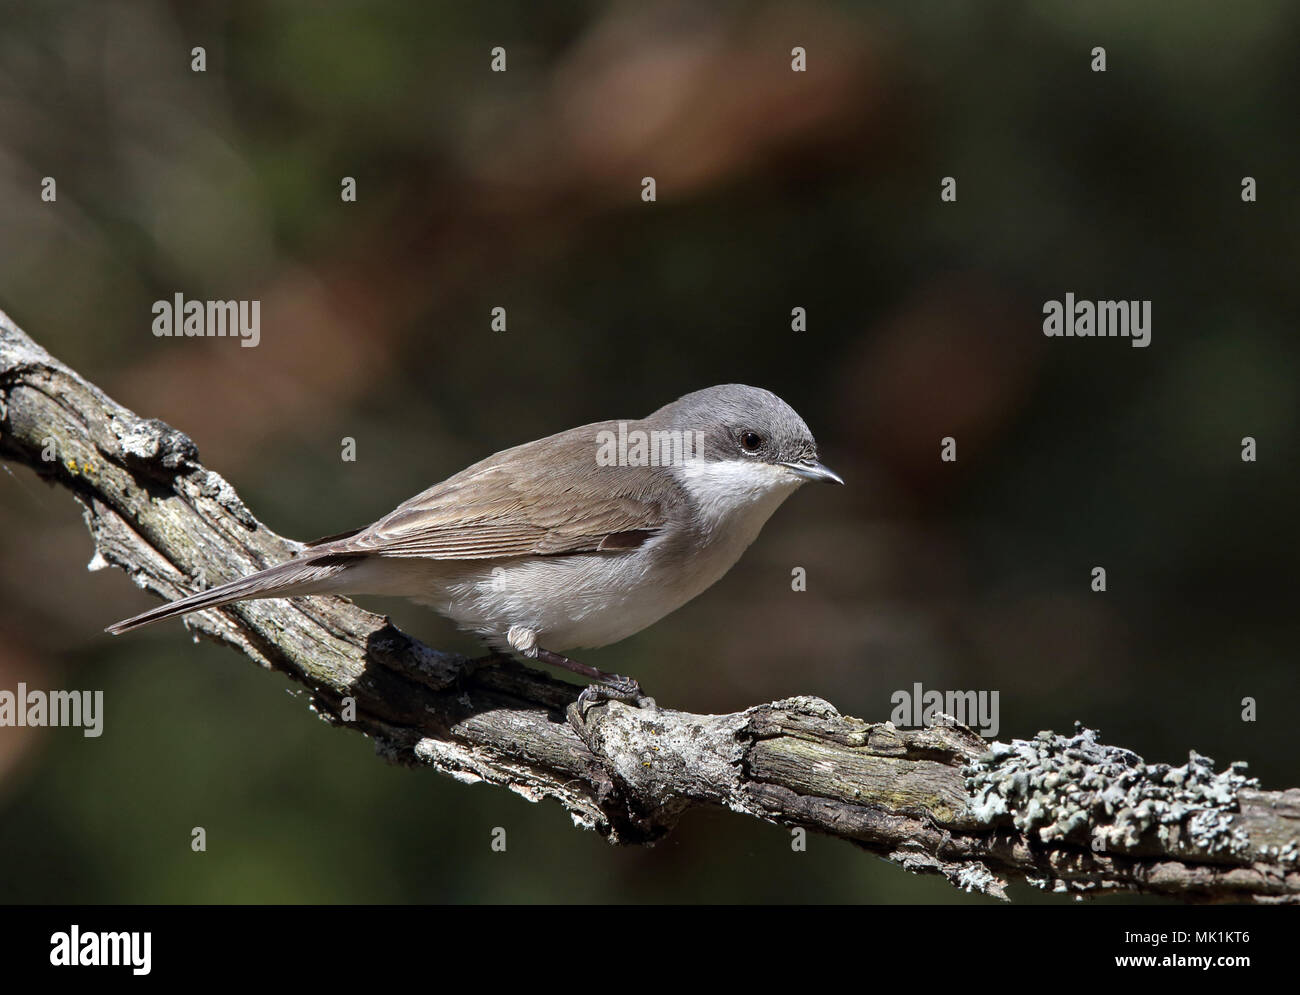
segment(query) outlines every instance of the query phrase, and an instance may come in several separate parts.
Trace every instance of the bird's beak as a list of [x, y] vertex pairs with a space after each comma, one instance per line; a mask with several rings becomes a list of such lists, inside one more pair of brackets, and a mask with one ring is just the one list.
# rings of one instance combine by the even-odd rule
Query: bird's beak
[[780, 464], [789, 469], [799, 476], [807, 480], [833, 483], [843, 485], [844, 481], [840, 476], [819, 462], [812, 460], [807, 460], [796, 462], [784, 462]]

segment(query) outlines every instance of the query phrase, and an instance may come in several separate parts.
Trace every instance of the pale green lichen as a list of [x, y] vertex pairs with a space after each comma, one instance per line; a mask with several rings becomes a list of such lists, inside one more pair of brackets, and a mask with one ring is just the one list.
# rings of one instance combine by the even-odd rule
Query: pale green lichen
[[1182, 843], [1206, 853], [1246, 854], [1250, 846], [1246, 834], [1233, 824], [1240, 789], [1258, 786], [1258, 781], [1245, 775], [1246, 764], [1239, 762], [1216, 774], [1212, 760], [1191, 751], [1188, 762], [1180, 767], [1148, 763], [1130, 751], [1097, 743], [1097, 732], [1077, 724], [1072, 738], [1042, 731], [1034, 740], [992, 744], [991, 750], [965, 769], [970, 814], [985, 825], [1008, 817], [1018, 830], [1045, 843], [1067, 841], [1088, 845], [1095, 852], [1132, 849], [1151, 834], [1164, 846], [1173, 842], [1172, 831], [1180, 830]]

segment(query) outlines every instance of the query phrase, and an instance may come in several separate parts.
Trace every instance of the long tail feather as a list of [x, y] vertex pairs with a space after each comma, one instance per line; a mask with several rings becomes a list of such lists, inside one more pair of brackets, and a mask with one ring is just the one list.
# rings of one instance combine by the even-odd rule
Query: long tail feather
[[220, 606], [241, 600], [286, 597], [328, 592], [334, 589], [330, 582], [348, 568], [348, 563], [336, 557], [323, 557], [317, 560], [306, 557], [286, 562], [219, 586], [187, 596], [108, 626], [105, 631], [117, 635], [160, 620]]

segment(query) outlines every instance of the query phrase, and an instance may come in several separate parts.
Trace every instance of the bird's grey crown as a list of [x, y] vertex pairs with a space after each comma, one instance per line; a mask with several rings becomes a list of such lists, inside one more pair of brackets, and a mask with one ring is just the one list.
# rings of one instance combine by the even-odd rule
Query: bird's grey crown
[[[682, 431], [702, 432], [705, 441], [704, 458], [710, 460], [754, 459], [771, 463], [817, 460], [817, 446], [810, 429], [800, 416], [778, 396], [768, 390], [740, 384], [727, 384], [707, 388], [687, 394], [650, 415], [646, 420]], [[743, 444], [746, 433], [755, 433], [761, 441], [756, 453], [747, 451]]]

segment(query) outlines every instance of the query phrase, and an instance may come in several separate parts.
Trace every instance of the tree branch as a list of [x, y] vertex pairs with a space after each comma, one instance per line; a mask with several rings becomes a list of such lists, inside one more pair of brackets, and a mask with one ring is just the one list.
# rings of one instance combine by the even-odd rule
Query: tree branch
[[[958, 887], [1003, 897], [1006, 877], [1068, 892], [1148, 892], [1189, 901], [1300, 902], [1300, 790], [1262, 792], [1237, 764], [1218, 774], [1195, 752], [1182, 768], [1147, 764], [1128, 751], [1098, 744], [1090, 730], [992, 746], [958, 723], [910, 731], [844, 716], [820, 698], [796, 697], [721, 716], [634, 708], [614, 702], [595, 707], [583, 722], [572, 708], [578, 688], [508, 660], [471, 661], [429, 648], [343, 598], [318, 597], [250, 602], [188, 616], [187, 625], [309, 688], [314, 709], [329, 722], [360, 730], [390, 761], [433, 768], [462, 781], [500, 784], [531, 800], [556, 799], [576, 822], [618, 843], [648, 843], [664, 836], [689, 806], [710, 805], [844, 839], [917, 871], [941, 873]], [[0, 312], [0, 457], [22, 462], [81, 501], [97, 551], [92, 566], [119, 565], [143, 588], [170, 599], [283, 560], [301, 547], [261, 526], [222, 477], [202, 466], [192, 440], [159, 421], [139, 418], [44, 351]]]

